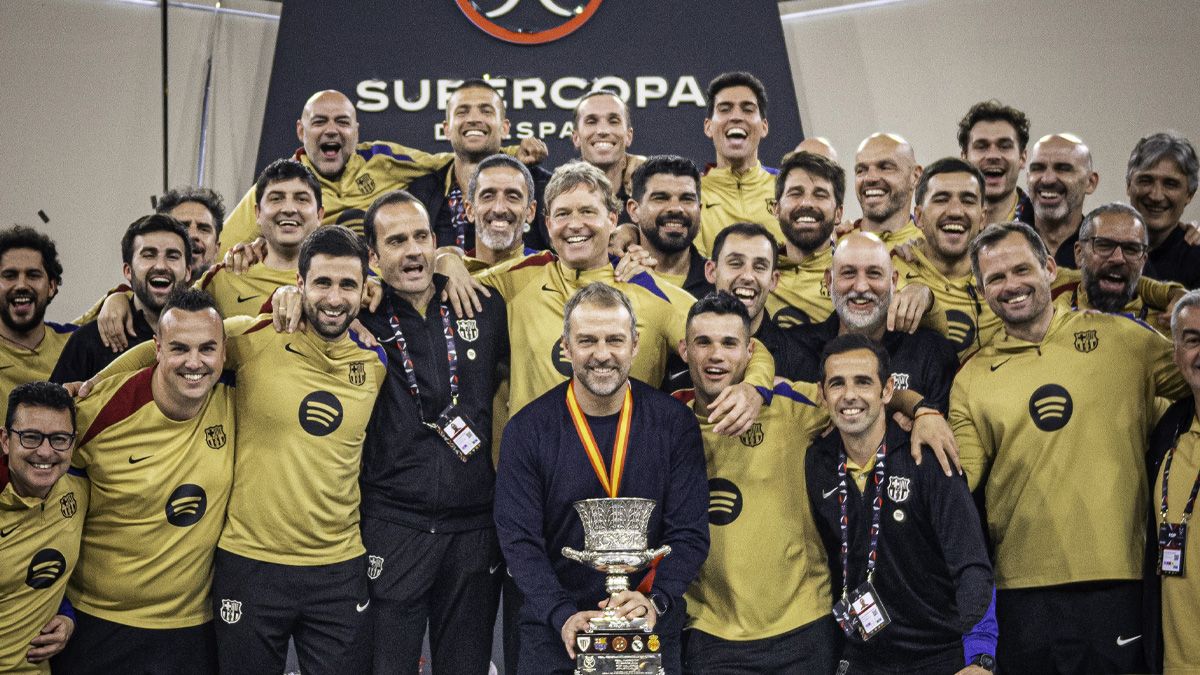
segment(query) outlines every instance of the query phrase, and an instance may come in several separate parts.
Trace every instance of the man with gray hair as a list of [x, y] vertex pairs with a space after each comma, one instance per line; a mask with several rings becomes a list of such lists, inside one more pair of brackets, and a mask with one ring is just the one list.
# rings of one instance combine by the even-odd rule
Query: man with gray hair
[[1193, 536], [1188, 542], [1183, 529], [1195, 505], [1189, 503], [1195, 477], [1200, 471], [1200, 417], [1197, 405], [1200, 395], [1200, 291], [1192, 290], [1174, 306], [1171, 322], [1175, 364], [1190, 389], [1190, 395], [1176, 402], [1162, 416], [1150, 438], [1148, 482], [1151, 486], [1145, 566], [1149, 602], [1146, 607], [1144, 638], [1148, 669], [1153, 672], [1188, 672], [1200, 669], [1200, 658], [1194, 648], [1194, 634], [1198, 619], [1196, 599], [1200, 597], [1200, 575], [1188, 572], [1183, 562], [1190, 558], [1194, 565], [1200, 558], [1200, 538]]
[[538, 204], [535, 198], [535, 190], [540, 190], [529, 168], [511, 156], [499, 153], [486, 158], [477, 165], [469, 180], [465, 206], [467, 219], [473, 224], [475, 233], [475, 248], [467, 253], [464, 262], [470, 272], [481, 271], [499, 263], [537, 252], [524, 245], [523, 236], [530, 228], [537, 214]]
[[1053, 306], [1050, 289], [1057, 267], [1039, 233], [1021, 222], [991, 225], [972, 241], [969, 251], [974, 273], [988, 305], [1004, 324], [1000, 333], [963, 364], [952, 385], [949, 416], [970, 488], [984, 490], [988, 527], [994, 547], [999, 632], [998, 659], [1001, 672], [1137, 672], [1142, 669], [1142, 544], [1147, 533], [1143, 507], [1149, 497], [1144, 464], [1156, 397], [1175, 399], [1186, 393], [1186, 385], [1171, 363], [1170, 343], [1141, 322], [1122, 315], [1064, 311]]
[[496, 484], [495, 521], [504, 557], [524, 598], [519, 621], [520, 643], [519, 673], [572, 673], [577, 637], [608, 603], [603, 575], [560, 554], [564, 546], [583, 549], [584, 528], [572, 505], [582, 499], [637, 497], [656, 501], [647, 530], [649, 547], [671, 546], [671, 553], [648, 571], [630, 576], [630, 588], [616, 596], [618, 616], [646, 619], [653, 632], [646, 635], [649, 645], [660, 645], [667, 674], [681, 671], [679, 637], [688, 613], [682, 596], [708, 554], [707, 475], [697, 417], [679, 401], [630, 376], [635, 358], [648, 336], [639, 335], [635, 303], [607, 282], [590, 282], [577, 291], [564, 306], [561, 347], [572, 368], [571, 378], [533, 400], [512, 418], [504, 434]]
[[1195, 148], [1185, 137], [1170, 131], [1151, 134], [1140, 139], [1131, 153], [1126, 173], [1127, 193], [1130, 203], [1141, 215], [1148, 231], [1150, 247], [1147, 274], [1155, 278], [1179, 282], [1191, 290], [1200, 286], [1200, 247], [1189, 243], [1184, 239], [1188, 226], [1181, 221], [1182, 215], [1195, 194], [1200, 180], [1200, 165]]

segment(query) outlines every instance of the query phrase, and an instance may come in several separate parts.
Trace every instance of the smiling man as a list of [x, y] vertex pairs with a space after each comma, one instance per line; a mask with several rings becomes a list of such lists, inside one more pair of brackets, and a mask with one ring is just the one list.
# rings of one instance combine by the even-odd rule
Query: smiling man
[[633, 133], [628, 106], [615, 91], [608, 89], [596, 89], [580, 98], [574, 112], [574, 127], [572, 133], [572, 142], [583, 160], [601, 169], [615, 188], [622, 210], [618, 219], [619, 223], [632, 222], [626, 206], [633, 193], [633, 173], [646, 158], [627, 152], [633, 141]]
[[985, 196], [984, 225], [1017, 220], [1033, 225], [1034, 217], [1032, 201], [1018, 185], [1021, 170], [1025, 168], [1030, 122], [1024, 112], [993, 99], [975, 104], [959, 122], [957, 138], [962, 158], [981, 170], [985, 180]]
[[1180, 219], [1200, 186], [1200, 165], [1195, 148], [1188, 139], [1174, 132], [1158, 132], [1138, 140], [1129, 158], [1126, 179], [1129, 202], [1141, 214], [1149, 234], [1150, 251], [1148, 261], [1149, 275], [1159, 279], [1179, 282], [1189, 289], [1200, 287], [1200, 247], [1185, 242], [1185, 227]]
[[[29, 227], [15, 226], [0, 230], [0, 391], [10, 391], [19, 384], [48, 379], [75, 327], [44, 321], [45, 313], [62, 282], [63, 267], [59, 261], [55, 243], [47, 236]], [[7, 400], [0, 396], [0, 414], [5, 408]]]
[[1043, 239], [1059, 266], [1075, 268], [1074, 246], [1079, 237], [1078, 231], [1084, 215], [1083, 206], [1086, 196], [1094, 193], [1099, 181], [1099, 175], [1094, 169], [1090, 150], [1079, 137], [1069, 133], [1045, 135], [1036, 142], [1029, 155], [1028, 186], [1034, 209], [1034, 228]]
[[[154, 214], [135, 220], [127, 229], [121, 240], [123, 274], [132, 291], [133, 324], [136, 334], [128, 339], [131, 344], [144, 342], [154, 337], [160, 314], [170, 293], [188, 284], [192, 259], [190, 238], [183, 224], [168, 215]], [[50, 379], [60, 383], [84, 381], [91, 377], [115, 359], [117, 355], [101, 341], [99, 323], [93, 322], [83, 326], [73, 334], [64, 348]]]
[[913, 148], [906, 139], [894, 133], [875, 133], [863, 140], [856, 152], [854, 168], [855, 191], [863, 214], [854, 224], [855, 228], [879, 236], [889, 248], [923, 236], [922, 232], [916, 227], [910, 211], [914, 190], [922, 171], [921, 166], [917, 164]]
[[475, 249], [468, 251], [464, 263], [470, 272], [477, 272], [503, 262], [536, 253], [524, 244], [523, 235], [538, 212], [538, 204], [535, 198], [535, 180], [529, 169], [517, 160], [505, 154], [493, 154], [478, 164], [468, 184], [468, 198], [466, 204], [466, 214], [475, 231]]
[[266, 257], [241, 274], [237, 274], [223, 264], [214, 265], [197, 283], [198, 287], [212, 294], [223, 316], [258, 315], [263, 305], [277, 288], [294, 283], [301, 244], [307, 235], [319, 227], [324, 213], [321, 188], [316, 179], [304, 165], [294, 160], [276, 160], [259, 174], [254, 192], [260, 198], [254, 209], [259, 231], [266, 244]]
[[[368, 267], [368, 248], [346, 228], [323, 227], [311, 233], [301, 244], [296, 275], [305, 327], [295, 332], [275, 332], [269, 316], [227, 318], [227, 367], [237, 371], [237, 407], [240, 421], [235, 456], [235, 480], [214, 564], [212, 606], [221, 673], [283, 672], [289, 636], [294, 638], [301, 668], [307, 673], [363, 672], [366, 655], [356, 642], [368, 617], [367, 564], [359, 526], [359, 479], [366, 428], [387, 368], [383, 351], [363, 346], [349, 329], [361, 306]], [[138, 345], [115, 362], [101, 376], [149, 365], [147, 345]]]
[[1066, 308], [1130, 314], [1153, 325], [1158, 325], [1159, 312], [1154, 312], [1136, 295], [1138, 283], [1142, 276], [1149, 246], [1147, 229], [1139, 213], [1131, 207], [1120, 203], [1112, 203], [1098, 207], [1087, 214], [1080, 227], [1079, 239], [1074, 245], [1076, 260], [1082, 278], [1068, 287], [1055, 289], [1055, 303]]
[[717, 235], [724, 227], [735, 222], [757, 222], [767, 227], [777, 239], [783, 238], [771, 208], [776, 171], [763, 167], [758, 158], [759, 145], [768, 132], [767, 111], [768, 103], [765, 85], [751, 73], [738, 71], [720, 74], [710, 82], [707, 93], [708, 114], [704, 122], [704, 132], [713, 142], [716, 160], [703, 176], [701, 184], [704, 195], [701, 231], [696, 245], [702, 254], [708, 254]]
[[167, 299], [155, 335], [156, 366], [102, 380], [79, 405], [79, 443], [71, 464], [90, 479], [90, 501], [79, 562], [67, 591], [76, 609], [77, 634], [53, 666], [69, 673], [108, 673], [127, 670], [200, 674], [216, 672], [216, 649], [209, 598], [214, 556], [232, 486], [236, 429], [232, 380], [223, 378], [225, 341], [222, 318], [207, 293], [186, 287], [175, 290]]
[[[1000, 669], [1004, 672], [1038, 672], [1048, 668], [1094, 672], [1137, 672], [1141, 667], [1143, 541], [1146, 535], [1144, 506], [1149, 500], [1144, 464], [1156, 397], [1178, 399], [1188, 388], [1171, 361], [1171, 343], [1142, 323], [1127, 316], [1057, 310], [1049, 297], [1056, 266], [1038, 232], [1021, 222], [988, 227], [970, 243], [971, 264], [987, 303], [1004, 324], [1001, 333], [963, 364], [952, 385], [950, 417], [971, 489], [984, 489], [988, 525], [995, 552]], [[1086, 505], [1087, 518], [1079, 518], [1081, 505]]]
[[216, 262], [218, 255], [219, 241], [225, 218], [225, 206], [221, 195], [209, 188], [185, 186], [169, 190], [156, 200], [156, 211], [174, 217], [187, 227], [192, 247], [191, 279], [198, 280]]
[[647, 158], [633, 173], [631, 198], [626, 202], [629, 217], [639, 230], [641, 244], [657, 261], [654, 272], [676, 286], [681, 287], [696, 297], [702, 297], [713, 290], [713, 286], [705, 276], [705, 260], [693, 243], [699, 231], [701, 219], [700, 173], [689, 159], [674, 155], [658, 155]]
[[575, 638], [608, 602], [603, 575], [560, 554], [563, 546], [583, 547], [583, 525], [571, 504], [584, 498], [641, 497], [658, 502], [648, 521], [648, 546], [672, 546], [671, 554], [660, 560], [655, 569], [630, 576], [630, 589], [617, 596], [617, 615], [646, 619], [662, 642], [663, 666], [670, 675], [680, 674], [680, 634], [686, 619], [685, 591], [707, 554], [705, 466], [696, 418], [679, 402], [630, 376], [644, 336], [639, 334], [635, 307], [622, 292], [605, 283], [589, 283], [572, 296], [562, 311], [562, 349], [572, 365], [572, 378], [553, 387], [516, 414], [506, 428], [496, 482], [495, 522], [504, 556], [525, 600], [520, 613], [520, 654], [518, 675], [564, 675], [574, 672]]
[[44, 382], [28, 382], [14, 387], [6, 397], [5, 427], [0, 432], [0, 444], [9, 477], [0, 493], [0, 533], [6, 564], [0, 570], [0, 603], [6, 620], [0, 625], [0, 669], [7, 673], [48, 675], [51, 671], [48, 659], [61, 651], [74, 632], [75, 616], [64, 596], [67, 582], [78, 561], [84, 516], [88, 508], [88, 482], [83, 476], [67, 475], [75, 442], [75, 407], [70, 395], [60, 385]]

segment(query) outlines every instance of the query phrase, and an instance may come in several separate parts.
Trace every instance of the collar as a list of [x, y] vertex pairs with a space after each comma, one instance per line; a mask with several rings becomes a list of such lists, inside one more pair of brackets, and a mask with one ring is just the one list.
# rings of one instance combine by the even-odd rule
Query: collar
[[[418, 316], [419, 313], [408, 300], [404, 298], [392, 287], [384, 283], [383, 287], [384, 291], [384, 301], [381, 305], [381, 310], [392, 314]], [[432, 284], [434, 288], [434, 292], [426, 309], [437, 308], [441, 302], [440, 298], [443, 290], [448, 281], [448, 277], [435, 272], [432, 277]], [[430, 316], [427, 310], [426, 316]]]
[[1037, 343], [1031, 342], [1010, 336], [1007, 331], [1007, 326], [1003, 327], [1000, 334], [994, 339], [992, 344], [998, 353], [1015, 353], [1032, 350], [1040, 350], [1041, 344], [1050, 342], [1056, 333], [1069, 321], [1074, 317], [1083, 315], [1073, 312], [1060, 310], [1051, 303], [1053, 314], [1052, 320], [1042, 341]]

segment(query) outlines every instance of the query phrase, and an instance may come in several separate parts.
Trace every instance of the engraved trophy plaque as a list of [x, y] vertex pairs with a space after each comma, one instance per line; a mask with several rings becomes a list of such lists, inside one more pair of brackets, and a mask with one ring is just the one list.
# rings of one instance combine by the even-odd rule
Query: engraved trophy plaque
[[[638, 498], [598, 498], [574, 502], [584, 529], [584, 551], [563, 547], [562, 555], [607, 574], [605, 587], [610, 599], [629, 588], [629, 575], [645, 568], [654, 560], [670, 553], [670, 546], [663, 546], [654, 550], [647, 549], [648, 521], [656, 504], [654, 500]], [[620, 617], [616, 615], [615, 603], [610, 602], [603, 615], [590, 620], [590, 627], [576, 636], [576, 675], [605, 675], [617, 673], [663, 674], [660, 636], [649, 628], [645, 617]]]

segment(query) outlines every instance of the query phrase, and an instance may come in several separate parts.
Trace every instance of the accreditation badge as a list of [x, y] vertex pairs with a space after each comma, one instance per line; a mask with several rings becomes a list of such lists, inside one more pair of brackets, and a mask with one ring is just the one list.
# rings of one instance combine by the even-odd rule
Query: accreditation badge
[[439, 434], [461, 461], [466, 462], [469, 458], [481, 445], [481, 440], [473, 430], [470, 420], [452, 404], [442, 411], [435, 425]]
[[857, 588], [848, 593], [846, 597], [834, 605], [833, 614], [848, 637], [858, 636], [865, 641], [876, 635], [890, 624], [890, 618], [871, 582], [867, 581]]
[[1160, 525], [1159, 536], [1159, 558], [1158, 562], [1159, 574], [1163, 576], [1184, 576], [1185, 572], [1184, 560], [1186, 541], [1187, 523], [1174, 524], [1165, 522]]

